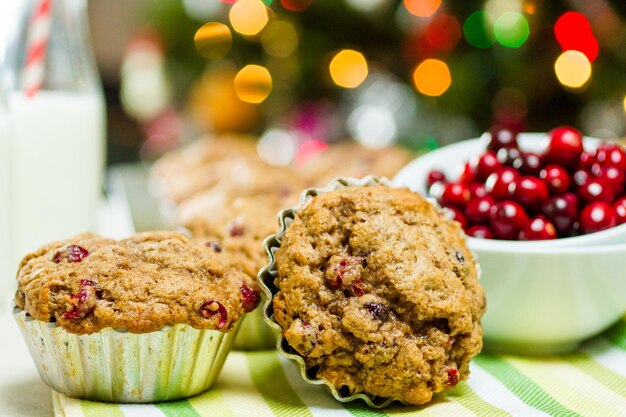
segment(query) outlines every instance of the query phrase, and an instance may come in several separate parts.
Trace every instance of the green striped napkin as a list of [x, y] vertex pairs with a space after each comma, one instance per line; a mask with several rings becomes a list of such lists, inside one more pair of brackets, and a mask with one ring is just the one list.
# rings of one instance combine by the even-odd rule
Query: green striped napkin
[[182, 417], [215, 416], [223, 417], [250, 416], [258, 417], [269, 416], [297, 417], [302, 416], [447, 416], [454, 417], [477, 416], [521, 416], [525, 417], [546, 416], [575, 416], [626, 417], [626, 317], [602, 335], [587, 342], [577, 352], [561, 356], [538, 358], [481, 354], [471, 363], [471, 378], [425, 406], [413, 407], [395, 405], [384, 410], [373, 410], [360, 403], [338, 403], [323, 387], [306, 384], [302, 379], [296, 365], [273, 351], [247, 353], [233, 352], [229, 355], [219, 379], [210, 391], [187, 400], [144, 405], [129, 405], [107, 404], [73, 399], [53, 392], [53, 400], [56, 416], [73, 417]]

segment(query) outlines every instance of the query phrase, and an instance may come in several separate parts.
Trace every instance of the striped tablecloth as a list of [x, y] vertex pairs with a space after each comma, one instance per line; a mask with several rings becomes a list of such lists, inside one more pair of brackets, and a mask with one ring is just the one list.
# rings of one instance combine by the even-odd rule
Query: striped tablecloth
[[343, 404], [336, 401], [323, 387], [303, 383], [296, 365], [272, 351], [249, 353], [231, 352], [215, 386], [208, 392], [184, 401], [143, 405], [126, 405], [106, 404], [72, 399], [54, 392], [53, 399], [56, 416], [73, 417], [146, 417], [150, 416], [183, 417], [212, 416], [223, 417], [246, 416], [283, 416], [287, 417], [312, 416], [448, 416], [453, 417], [476, 416], [521, 416], [525, 417], [546, 416], [573, 416], [626, 417], [626, 317], [601, 336], [587, 342], [576, 352], [562, 356], [537, 358], [480, 354], [471, 364], [471, 375], [468, 381], [460, 384], [445, 395], [439, 396], [428, 405], [417, 407], [395, 405], [384, 410], [373, 410], [360, 403]]

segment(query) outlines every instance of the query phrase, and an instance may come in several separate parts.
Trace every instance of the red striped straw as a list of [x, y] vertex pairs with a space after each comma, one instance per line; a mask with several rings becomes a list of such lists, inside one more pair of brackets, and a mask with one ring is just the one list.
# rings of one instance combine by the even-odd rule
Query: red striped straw
[[27, 52], [24, 67], [22, 82], [22, 87], [24, 92], [27, 97], [34, 97], [42, 87], [45, 71], [45, 59], [48, 42], [50, 34], [51, 20], [51, 4], [52, 0], [39, 0], [33, 13], [28, 30]]

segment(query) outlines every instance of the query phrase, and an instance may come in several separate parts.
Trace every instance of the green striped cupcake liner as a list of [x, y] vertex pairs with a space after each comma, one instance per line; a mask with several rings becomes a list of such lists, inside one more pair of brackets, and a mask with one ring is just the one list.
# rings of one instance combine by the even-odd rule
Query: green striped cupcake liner
[[240, 320], [228, 334], [215, 330], [197, 329], [185, 324], [167, 326], [158, 331], [139, 334], [108, 328], [92, 334], [73, 334], [54, 323], [44, 322], [34, 319], [24, 310], [15, 307], [13, 313], [41, 377], [49, 387], [70, 397], [108, 402], [129, 403], [143, 403], [172, 400], [189, 397], [209, 389], [218, 376], [239, 326]]

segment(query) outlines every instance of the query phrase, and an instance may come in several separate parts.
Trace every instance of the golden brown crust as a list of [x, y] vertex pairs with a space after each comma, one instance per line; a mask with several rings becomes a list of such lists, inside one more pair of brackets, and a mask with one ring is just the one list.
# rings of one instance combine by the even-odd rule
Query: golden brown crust
[[93, 333], [107, 327], [142, 333], [158, 330], [168, 325], [185, 323], [197, 328], [214, 329], [229, 331], [244, 312], [245, 296], [241, 293], [244, 286], [258, 292], [257, 284], [247, 276], [230, 267], [210, 248], [193, 242], [182, 234], [171, 232], [149, 232], [118, 241], [91, 234], [83, 234], [67, 240], [54, 242], [24, 257], [18, 273], [18, 289], [15, 303], [39, 321], [55, 321], [69, 332], [83, 334]]
[[475, 265], [465, 243], [458, 223], [449, 221], [420, 196], [409, 191], [380, 186], [376, 187], [352, 187], [319, 195], [302, 208], [287, 229], [276, 257], [278, 273], [275, 283], [279, 290], [273, 299], [274, 315], [290, 345], [304, 358], [307, 368], [317, 370], [317, 377], [325, 378], [341, 392], [353, 394], [363, 392], [381, 397], [398, 398], [415, 405], [430, 401], [432, 395], [468, 377], [468, 361], [482, 348], [482, 328], [480, 322], [485, 306], [483, 291], [479, 285]]

